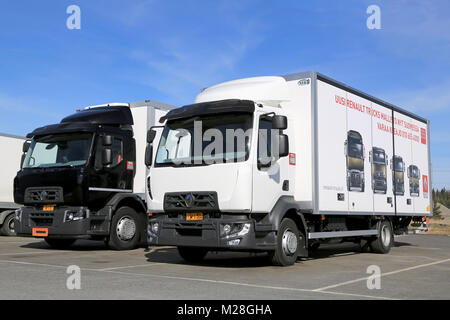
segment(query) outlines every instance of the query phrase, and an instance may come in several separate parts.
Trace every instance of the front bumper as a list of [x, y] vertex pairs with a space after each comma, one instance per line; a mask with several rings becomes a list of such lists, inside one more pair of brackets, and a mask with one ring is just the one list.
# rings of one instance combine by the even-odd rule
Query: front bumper
[[[55, 238], [80, 239], [90, 239], [99, 236], [105, 236], [109, 234], [111, 213], [108, 209], [101, 212], [91, 212], [87, 207], [69, 207], [67, 206], [57, 207], [52, 211], [44, 211], [42, 207], [30, 207], [21, 207], [16, 211], [15, 224], [15, 230], [18, 236], [29, 237], [33, 237], [33, 229], [45, 229], [48, 237]], [[86, 214], [84, 218], [70, 221], [67, 217], [68, 213], [81, 211], [80, 210], [84, 211]]]
[[[199, 222], [187, 222], [184, 215], [173, 218], [166, 214], [162, 214], [149, 220], [148, 231], [148, 245], [171, 246], [204, 247], [212, 250], [261, 251], [274, 250], [276, 247], [276, 233], [270, 225], [265, 225], [257, 224], [256, 221], [245, 216], [235, 216], [231, 215], [221, 218], [209, 218], [207, 215], [204, 220]], [[248, 231], [243, 235], [236, 234], [231, 236], [221, 236], [221, 226], [226, 224], [231, 225], [236, 224], [249, 225]], [[151, 228], [156, 222], [159, 226], [156, 232]]]

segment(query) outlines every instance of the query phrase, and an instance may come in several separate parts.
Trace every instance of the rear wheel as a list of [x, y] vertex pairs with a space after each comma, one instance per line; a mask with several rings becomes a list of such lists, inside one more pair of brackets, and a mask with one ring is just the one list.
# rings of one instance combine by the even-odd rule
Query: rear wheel
[[14, 228], [14, 220], [15, 216], [13, 212], [6, 217], [0, 230], [2, 235], [9, 236], [13, 236], [16, 234]]
[[141, 224], [138, 213], [133, 209], [129, 207], [120, 207], [116, 212], [112, 220], [110, 234], [108, 241], [108, 246], [113, 249], [118, 250], [131, 250], [137, 248], [139, 244], [140, 234], [143, 227]]
[[195, 263], [200, 262], [204, 259], [208, 252], [208, 249], [200, 247], [183, 247], [179, 246], [177, 248], [180, 255], [185, 261]]
[[392, 228], [392, 224], [387, 220], [383, 220], [380, 224], [379, 233], [377, 238], [371, 241], [370, 246], [373, 251], [373, 252], [378, 253], [385, 254], [389, 253], [394, 243], [394, 234]]
[[76, 239], [59, 239], [49, 238], [45, 238], [45, 242], [51, 247], [55, 249], [66, 249], [70, 247], [75, 243]]
[[300, 246], [300, 233], [295, 222], [292, 219], [286, 218], [281, 222], [278, 232], [277, 241], [277, 246], [275, 251], [269, 252], [269, 257], [271, 261], [274, 265], [285, 266], [289, 266], [294, 264], [297, 259]]

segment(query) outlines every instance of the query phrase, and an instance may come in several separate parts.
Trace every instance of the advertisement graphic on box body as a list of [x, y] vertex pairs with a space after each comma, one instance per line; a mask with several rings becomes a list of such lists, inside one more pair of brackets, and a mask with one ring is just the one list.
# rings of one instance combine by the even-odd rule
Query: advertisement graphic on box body
[[345, 143], [346, 147], [347, 167], [347, 185], [348, 191], [353, 191], [364, 192], [364, 149], [362, 137], [360, 133], [355, 131], [348, 131], [347, 139]]
[[410, 189], [410, 195], [413, 197], [419, 197], [420, 193], [420, 171], [418, 167], [414, 165], [410, 165], [408, 168], [408, 174]]
[[387, 171], [386, 167], [388, 162], [386, 154], [384, 149], [376, 147], [373, 147], [370, 153], [371, 168], [372, 180], [372, 190], [376, 193], [381, 193], [386, 194], [387, 190]]
[[405, 192], [404, 179], [405, 165], [401, 156], [395, 156], [393, 157], [392, 162], [393, 168], [392, 166], [393, 174], [393, 184], [394, 194], [398, 196], [403, 196]]

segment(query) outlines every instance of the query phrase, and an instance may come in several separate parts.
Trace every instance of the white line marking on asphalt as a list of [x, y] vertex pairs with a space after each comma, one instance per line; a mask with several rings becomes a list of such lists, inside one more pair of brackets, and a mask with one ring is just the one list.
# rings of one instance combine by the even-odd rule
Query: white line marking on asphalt
[[[450, 261], [450, 259], [446, 259], [444, 260], [436, 261], [431, 263], [419, 265], [402, 269], [397, 270], [381, 274], [380, 277], [391, 275], [404, 272], [413, 270], [426, 267], [444, 263]], [[336, 284], [324, 287], [315, 289], [313, 291], [321, 292], [322, 291], [342, 286], [359, 282], [364, 281], [365, 281], [370, 278], [368, 277], [362, 277], [364, 278], [360, 278]]]
[[[165, 279], [179, 280], [210, 283], [229, 285], [242, 286], [255, 288], [277, 290], [298, 292], [321, 293], [337, 295], [341, 295], [358, 297], [376, 299], [390, 300], [394, 300], [393, 298], [374, 296], [345, 293], [335, 292], [321, 291], [317, 291], [309, 289], [294, 288], [286, 287], [279, 287], [262, 285], [245, 283], [240, 283], [227, 281], [208, 279], [181, 277], [160, 275], [150, 274], [144, 274], [132, 273], [116, 271], [111, 271], [99, 269], [81, 268], [81, 270], [97, 272], [101, 272], [115, 274], [119, 274], [129, 276], [138, 276], [151, 277]], [[67, 266], [36, 263], [5, 260], [0, 260], [0, 262], [27, 265], [32, 265], [48, 267], [63, 268], [67, 268]]]
[[[167, 279], [180, 280], [211, 283], [220, 284], [230, 285], [241, 286], [264, 289], [279, 290], [285, 291], [302, 292], [316, 293], [317, 291], [309, 289], [296, 288], [286, 287], [281, 287], [262, 285], [245, 283], [241, 283], [219, 280], [196, 278], [170, 276], [150, 274], [141, 274], [131, 273], [116, 271], [105, 271], [111, 273], [132, 276], [140, 276], [153, 277]], [[385, 297], [364, 295], [336, 292], [320, 291], [320, 293], [332, 294], [336, 295], [357, 296], [365, 298], [389, 300], [394, 300], [396, 299]]]
[[49, 251], [43, 252], [33, 251], [32, 253], [31, 251], [29, 252], [13, 253], [1, 253], [0, 256], [7, 256], [12, 255], [10, 256], [18, 255], [35, 254], [47, 254], [56, 253], [54, 252], [47, 252]]
[[146, 267], [158, 265], [166, 265], [169, 263], [148, 263], [146, 264], [135, 265], [129, 266], [125, 266], [106, 268], [100, 269], [96, 269], [94, 270], [101, 271], [112, 271], [120, 269], [136, 268], [141, 267]]

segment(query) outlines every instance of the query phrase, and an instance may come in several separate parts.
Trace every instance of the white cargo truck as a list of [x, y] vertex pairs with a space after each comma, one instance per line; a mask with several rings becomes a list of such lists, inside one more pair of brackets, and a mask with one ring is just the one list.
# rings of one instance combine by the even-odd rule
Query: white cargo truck
[[2, 150], [2, 156], [0, 160], [1, 173], [0, 186], [0, 235], [7, 235], [9, 236], [14, 235], [14, 211], [20, 206], [14, 202], [13, 195], [13, 181], [16, 174], [20, 169], [20, 163], [22, 152], [22, 146], [26, 138], [19, 136], [0, 133], [0, 150]]
[[104, 240], [111, 248], [119, 250], [128, 250], [147, 243], [147, 211], [145, 202], [147, 169], [144, 163], [147, 133], [157, 120], [176, 107], [150, 100], [131, 103], [115, 103], [88, 107], [64, 118], [60, 123], [37, 128], [26, 136], [31, 140], [31, 145], [23, 145], [26, 152], [22, 168], [17, 174], [14, 183], [14, 201], [23, 205], [16, 213], [15, 230], [18, 236], [43, 238], [51, 246], [57, 248], [69, 247], [78, 239]]
[[[196, 103], [170, 112], [160, 120], [165, 124], [161, 138], [154, 146], [154, 159], [150, 163], [148, 205], [152, 218], [149, 222], [149, 244], [177, 246], [182, 257], [189, 261], [199, 261], [209, 251], [232, 250], [268, 252], [273, 264], [290, 265], [324, 242], [340, 240], [360, 243], [366, 248], [379, 253], [388, 253], [393, 244], [395, 234], [404, 233], [412, 220], [432, 215], [430, 168], [429, 122], [421, 117], [313, 71], [282, 76], [249, 78], [223, 83], [203, 90], [196, 99]], [[217, 148], [236, 138], [224, 132], [228, 130], [247, 132], [240, 149]], [[223, 137], [207, 130], [223, 133]]]

